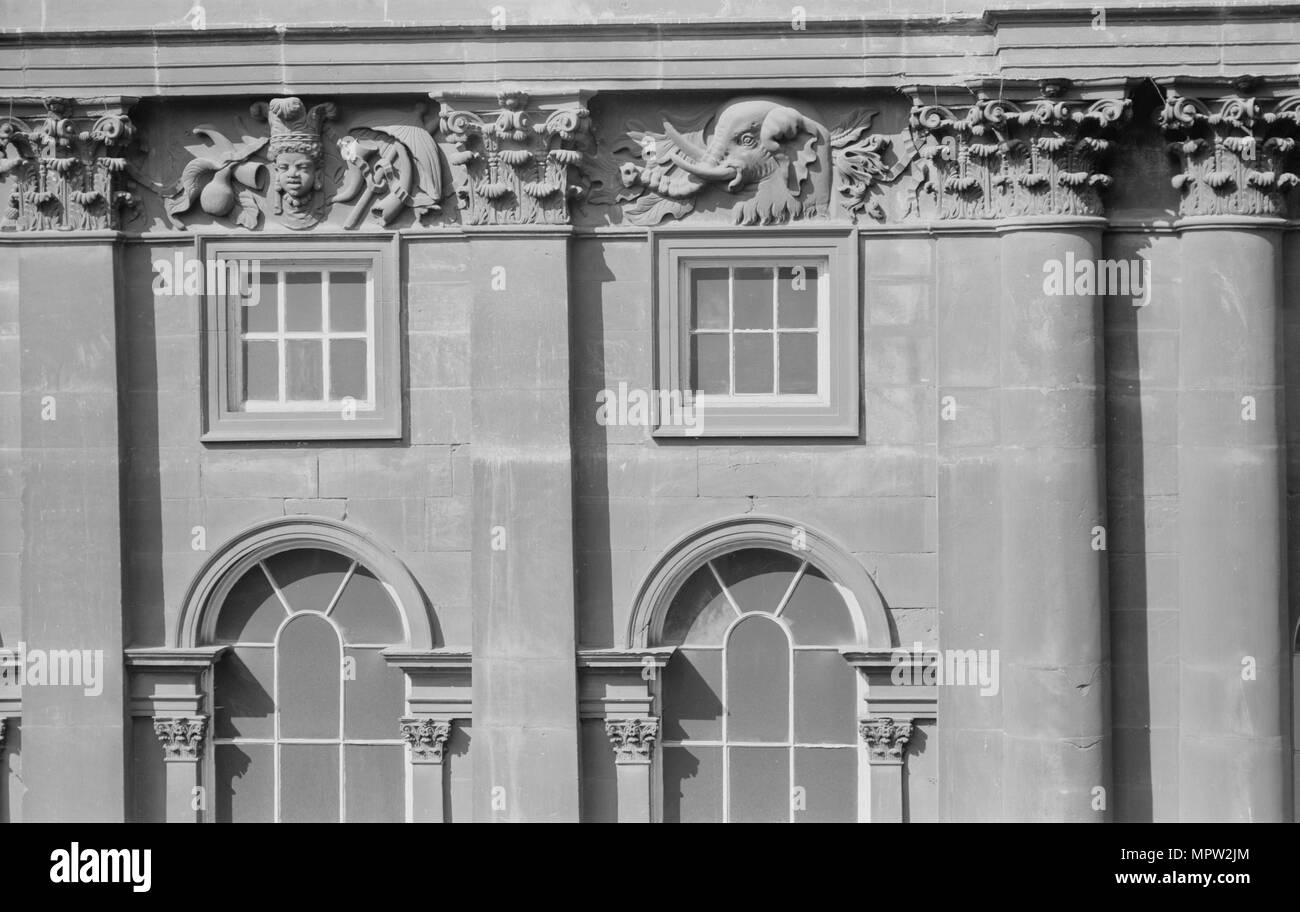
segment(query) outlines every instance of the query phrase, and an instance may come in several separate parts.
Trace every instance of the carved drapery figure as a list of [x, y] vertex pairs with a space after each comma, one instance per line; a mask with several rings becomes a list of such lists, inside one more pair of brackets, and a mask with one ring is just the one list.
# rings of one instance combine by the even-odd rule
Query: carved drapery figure
[[776, 97], [762, 96], [738, 98], [721, 107], [702, 130], [682, 132], [665, 120], [662, 132], [632, 130], [627, 133], [633, 144], [613, 150], [636, 157], [617, 164], [624, 190], [616, 195], [629, 222], [651, 226], [667, 218], [681, 218], [694, 210], [699, 196], [707, 187], [717, 187], [738, 198], [734, 219], [737, 224], [775, 224], [832, 214], [832, 187], [851, 217], [864, 213], [883, 220], [884, 209], [868, 195], [873, 186], [895, 180], [907, 163], [886, 167], [883, 157], [891, 142], [887, 137], [867, 133], [875, 112], [861, 112], [835, 129], [828, 129], [814, 110], [802, 102]]
[[[382, 119], [370, 118], [375, 125], [349, 128], [348, 135], [338, 140], [338, 148], [347, 168], [343, 185], [332, 201], [356, 202], [345, 224], [349, 229], [358, 227], [368, 212], [386, 227], [407, 207], [414, 212], [417, 224], [427, 215], [438, 211], [444, 194], [439, 146], [423, 123], [384, 123]], [[423, 107], [416, 111], [416, 120], [422, 121]]]
[[[1165, 104], [1157, 115], [1157, 122], [1171, 139], [1169, 150], [1180, 171], [1172, 179], [1173, 186], [1181, 192], [1180, 215], [1188, 216], [1233, 214], [1238, 215], [1284, 216], [1286, 212], [1286, 192], [1300, 184], [1300, 178], [1287, 167], [1296, 146], [1295, 136], [1300, 119], [1300, 96], [1278, 101], [1241, 94], [1207, 99], [1188, 98], [1172, 87], [1165, 93]], [[1238, 82], [1238, 90], [1246, 94], [1256, 88], [1252, 79]]]
[[581, 198], [586, 189], [578, 167], [589, 144], [589, 112], [580, 101], [532, 108], [530, 96], [522, 92], [503, 92], [497, 97], [498, 109], [478, 113], [456, 107], [462, 100], [442, 97], [441, 135], [456, 148], [447, 158], [457, 169], [457, 192], [463, 220], [469, 224], [564, 224], [570, 221], [570, 201]]
[[268, 117], [270, 126], [269, 155], [271, 159], [271, 182], [270, 195], [272, 212], [288, 227], [296, 229], [309, 228], [323, 218], [323, 200], [321, 172], [324, 149], [322, 133], [325, 121], [334, 119], [338, 111], [332, 103], [319, 104], [308, 108], [296, 97], [272, 99], [269, 104], [257, 106], [255, 113]]
[[123, 112], [79, 112], [70, 99], [49, 99], [44, 102], [44, 114], [31, 118], [31, 123], [14, 115], [0, 117], [0, 177], [7, 177], [8, 195], [0, 228], [11, 230], [87, 230], [120, 228], [122, 209], [136, 203], [134, 195], [124, 189], [123, 179], [127, 166], [126, 151], [136, 136], [135, 126]]
[[1111, 185], [1112, 177], [1100, 171], [1099, 162], [1110, 149], [1109, 131], [1129, 115], [1128, 99], [1101, 99], [1090, 104], [1061, 100], [1062, 85], [1045, 84], [1041, 99], [1020, 103], [979, 93], [967, 107], [925, 104], [919, 95], [914, 100], [909, 125], [917, 138], [919, 178], [912, 208], [919, 214], [944, 218], [982, 219], [1040, 215], [1097, 216], [1103, 213], [1100, 192]]

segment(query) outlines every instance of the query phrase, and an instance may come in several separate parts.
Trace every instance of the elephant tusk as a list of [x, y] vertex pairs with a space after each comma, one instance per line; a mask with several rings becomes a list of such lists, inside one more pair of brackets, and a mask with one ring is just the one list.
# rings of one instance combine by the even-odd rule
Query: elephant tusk
[[704, 180], [713, 181], [732, 181], [738, 176], [738, 171], [734, 167], [704, 164], [690, 161], [674, 150], [669, 154], [672, 162], [689, 173]]

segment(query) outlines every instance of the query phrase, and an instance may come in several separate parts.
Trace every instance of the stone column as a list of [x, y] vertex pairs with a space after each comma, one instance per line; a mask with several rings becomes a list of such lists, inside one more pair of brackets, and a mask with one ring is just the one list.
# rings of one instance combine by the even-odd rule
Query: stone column
[[568, 201], [575, 190], [570, 169], [586, 139], [587, 113], [580, 99], [532, 99], [521, 93], [505, 93], [493, 99], [441, 96], [443, 136], [454, 146], [449, 159], [456, 172], [471, 249], [472, 441], [472, 587], [474, 607], [473, 664], [475, 816], [478, 821], [578, 821], [579, 812], [579, 747], [575, 655], [572, 459], [570, 436], [569, 227]]
[[1179, 541], [1179, 814], [1183, 821], [1277, 821], [1290, 818], [1287, 778], [1291, 735], [1286, 724], [1290, 693], [1285, 572], [1285, 450], [1282, 366], [1281, 247], [1285, 192], [1298, 183], [1287, 164], [1297, 126], [1296, 99], [1281, 104], [1255, 93], [1261, 87], [1242, 82], [1237, 89], [1191, 99], [1171, 85], [1160, 118], [1181, 169], [1173, 183], [1180, 191], [1181, 315], [1178, 417]]
[[450, 733], [450, 721], [430, 719], [405, 718], [401, 720], [402, 737], [410, 747], [411, 823], [442, 823], [446, 822], [444, 800], [444, 752]]
[[[24, 820], [48, 822], [124, 820], [126, 733], [122, 659], [123, 642], [116, 247], [120, 205], [130, 196], [124, 189], [125, 148], [135, 132], [120, 103], [81, 106], [53, 98], [36, 110], [16, 103], [0, 115], [0, 154], [9, 158], [12, 202], [0, 221], [6, 242], [17, 246], [21, 472], [22, 531], [21, 558], [22, 651], [71, 657], [60, 669], [62, 687], [27, 679], [22, 689], [25, 778]], [[87, 671], [98, 679], [84, 682]]]
[[201, 762], [207, 723], [207, 716], [161, 717], [154, 719], [154, 731], [164, 746], [165, 774], [165, 793], [166, 823], [202, 823], [201, 811], [196, 808], [195, 789], [203, 787]]
[[652, 718], [606, 720], [605, 730], [616, 752], [617, 797], [618, 801], [618, 823], [652, 823], [653, 783], [652, 778], [654, 747], [659, 731], [659, 720]]
[[860, 733], [867, 746], [870, 769], [870, 821], [874, 823], [905, 823], [905, 785], [904, 776], [906, 749], [913, 727], [911, 720], [898, 720], [891, 717], [874, 717], [859, 721]]
[[7, 721], [4, 717], [0, 717], [0, 822], [6, 819], [4, 804], [8, 793], [8, 771], [5, 762], [5, 741]]
[[1095, 545], [1105, 521], [1101, 309], [1095, 280], [1076, 284], [1075, 264], [1093, 265], [1100, 252], [1101, 191], [1111, 182], [1100, 170], [1112, 128], [1128, 114], [1119, 88], [1072, 95], [1064, 82], [1043, 83], [1039, 97], [1023, 102], [980, 95], [961, 106], [930, 104], [931, 94], [917, 93], [912, 126], [927, 139], [920, 149], [938, 232], [951, 225], [965, 235], [940, 241], [939, 396], [940, 646], [961, 655], [972, 649], [998, 673], [998, 688], [945, 680], [939, 688], [940, 767], [947, 782], [943, 818], [1025, 821], [1103, 821], [1108, 819], [1110, 782], [1109, 681], [1105, 553]]

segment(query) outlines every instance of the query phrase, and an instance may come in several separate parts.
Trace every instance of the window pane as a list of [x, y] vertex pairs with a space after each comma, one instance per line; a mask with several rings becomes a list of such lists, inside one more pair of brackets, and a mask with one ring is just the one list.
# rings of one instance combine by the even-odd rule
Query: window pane
[[728, 269], [724, 267], [718, 268], [695, 268], [690, 271], [690, 290], [692, 306], [692, 328], [729, 329], [728, 282]]
[[738, 334], [733, 337], [735, 341], [735, 394], [771, 394], [773, 390], [773, 338], [771, 334], [760, 333], [756, 334]]
[[662, 749], [664, 772], [663, 812], [665, 822], [700, 823], [720, 823], [722, 819], [723, 776], [721, 747], [669, 746]]
[[806, 823], [852, 823], [858, 820], [857, 769], [857, 748], [795, 748], [795, 786], [803, 789], [803, 810], [796, 809], [794, 816], [795, 822]]
[[696, 644], [720, 646], [726, 629], [737, 615], [720, 587], [712, 571], [707, 564], [700, 568], [682, 585], [674, 599], [665, 618], [660, 645]]
[[790, 625], [796, 643], [803, 645], [849, 646], [857, 642], [849, 609], [833, 583], [816, 568], [810, 565], [799, 581], [782, 615]]
[[783, 552], [765, 549], [745, 549], [726, 554], [713, 560], [713, 565], [742, 612], [775, 612], [803, 561]]
[[278, 343], [274, 341], [246, 341], [244, 345], [244, 375], [243, 380], [245, 400], [276, 401], [279, 397], [279, 358]]
[[773, 325], [773, 269], [766, 267], [739, 267], [734, 270], [733, 284], [735, 329], [770, 329]]
[[785, 748], [747, 747], [732, 747], [728, 749], [730, 766], [730, 823], [780, 823], [789, 821], [792, 801], [789, 750]]
[[290, 331], [322, 331], [321, 281], [319, 273], [290, 272], [285, 275], [285, 330]]
[[779, 271], [777, 296], [778, 302], [778, 325], [783, 328], [808, 328], [817, 326], [818, 300], [817, 290], [819, 278], [816, 265], [801, 265], [791, 267], [781, 267]]
[[785, 742], [789, 737], [790, 650], [786, 636], [777, 622], [764, 616], [753, 616], [740, 621], [733, 630], [725, 650], [727, 679], [725, 698], [727, 706], [727, 741]]
[[388, 739], [395, 737], [396, 720], [402, 716], [405, 698], [405, 679], [403, 673], [386, 662], [378, 649], [362, 649], [348, 648], [345, 655], [352, 661], [345, 662], [343, 683], [345, 707], [344, 714], [344, 738], [361, 740]]
[[273, 270], [261, 270], [257, 276], [261, 291], [256, 304], [249, 306], [240, 305], [242, 324], [244, 332], [278, 332], [278, 273]]
[[216, 738], [274, 738], [274, 650], [265, 648], [236, 648], [221, 657], [215, 668], [214, 697], [214, 730]]
[[800, 651], [794, 652], [794, 702], [795, 740], [801, 743], [824, 744], [855, 744], [857, 737], [857, 689], [858, 673], [836, 650]]
[[664, 671], [664, 730], [661, 736], [663, 740], [720, 740], [722, 735], [721, 726], [722, 704], [722, 652], [718, 650], [698, 650], [680, 649], [669, 661]]
[[348, 822], [398, 823], [405, 821], [405, 762], [403, 745], [345, 745], [344, 750], [345, 763], [346, 817]]
[[342, 583], [352, 563], [351, 559], [331, 551], [312, 549], [297, 549], [273, 555], [265, 562], [271, 574], [292, 611], [326, 611]]
[[330, 330], [334, 332], [349, 331], [366, 331], [366, 274], [361, 272], [331, 272], [330, 277]]
[[691, 386], [694, 391], [699, 393], [727, 395], [730, 391], [729, 335], [716, 333], [691, 335]]
[[217, 744], [215, 749], [216, 785], [217, 789], [216, 814], [217, 821], [242, 823], [247, 822], [270, 823], [274, 818], [274, 750], [271, 744]]
[[405, 638], [400, 615], [383, 585], [366, 568], [358, 567], [339, 599], [330, 617], [342, 628], [345, 642], [388, 645], [404, 642]]
[[335, 745], [301, 744], [281, 744], [280, 749], [281, 764], [280, 779], [280, 814], [282, 822], [339, 822], [339, 747]]
[[286, 399], [297, 401], [318, 401], [323, 399], [323, 342], [316, 340], [288, 340], [286, 344], [287, 373], [286, 382]]
[[365, 340], [339, 339], [331, 341], [331, 381], [330, 398], [337, 401], [350, 396], [358, 402], [368, 401], [367, 364], [367, 344]]
[[780, 385], [779, 392], [785, 394], [816, 394], [818, 390], [817, 335], [812, 333], [779, 333]]
[[319, 615], [309, 613], [296, 616], [289, 620], [282, 631], [277, 649], [278, 667], [277, 673], [280, 728], [280, 736], [287, 738], [337, 738], [339, 734], [339, 709], [342, 660], [338, 639], [328, 621]]
[[260, 566], [254, 566], [231, 589], [222, 606], [217, 620], [215, 640], [222, 643], [244, 642], [263, 643], [273, 643], [280, 623], [284, 621], [287, 613]]

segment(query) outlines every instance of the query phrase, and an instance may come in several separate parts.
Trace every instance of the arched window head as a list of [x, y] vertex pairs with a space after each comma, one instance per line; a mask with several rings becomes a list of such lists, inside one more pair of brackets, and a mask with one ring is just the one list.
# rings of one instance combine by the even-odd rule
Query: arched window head
[[215, 619], [214, 640], [231, 647], [216, 665], [214, 691], [214, 747], [218, 821], [400, 821], [404, 819], [405, 757], [398, 727], [405, 703], [404, 675], [385, 661], [381, 650], [405, 640], [401, 614], [389, 588], [355, 558], [321, 548], [296, 548], [275, 552], [249, 566], [227, 591]]
[[744, 548], [712, 557], [690, 575], [673, 596], [663, 619], [661, 637], [655, 644], [679, 647], [665, 669], [663, 691], [664, 820], [669, 821], [753, 822], [850, 821], [858, 819], [858, 739], [856, 729], [859, 677], [839, 652], [858, 641], [853, 618], [841, 590], [811, 561], [769, 548]]

